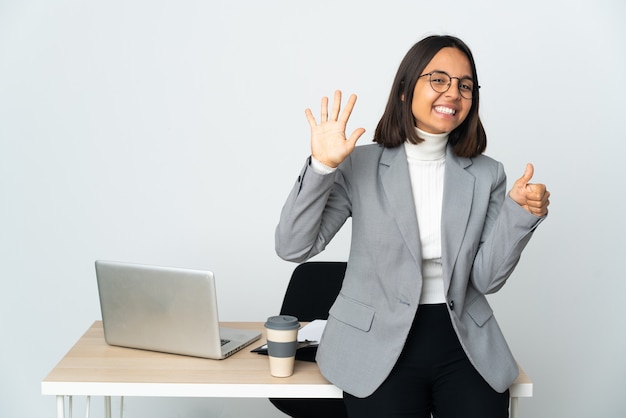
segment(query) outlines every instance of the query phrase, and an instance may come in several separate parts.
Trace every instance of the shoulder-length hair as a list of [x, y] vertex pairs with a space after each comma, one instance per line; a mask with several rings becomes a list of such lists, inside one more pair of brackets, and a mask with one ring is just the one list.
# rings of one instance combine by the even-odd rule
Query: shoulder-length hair
[[472, 104], [469, 113], [463, 123], [450, 133], [448, 141], [456, 155], [463, 157], [474, 157], [484, 152], [486, 148], [486, 134], [479, 116], [479, 99], [478, 80], [476, 68], [472, 53], [467, 45], [456, 37], [444, 35], [445, 36], [429, 36], [416, 43], [407, 53], [401, 63], [396, 74], [384, 113], [376, 128], [373, 141], [390, 148], [399, 146], [406, 141], [417, 144], [424, 140], [419, 137], [415, 128], [416, 124], [412, 112], [412, 104], [415, 86], [424, 69], [436, 54], [442, 49], [448, 47], [456, 48], [466, 55], [470, 63], [475, 89], [472, 95]]

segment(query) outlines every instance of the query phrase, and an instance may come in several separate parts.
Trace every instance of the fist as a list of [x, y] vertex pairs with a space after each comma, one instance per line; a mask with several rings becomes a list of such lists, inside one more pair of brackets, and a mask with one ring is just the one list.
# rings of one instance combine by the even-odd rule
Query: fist
[[534, 173], [534, 169], [533, 165], [529, 163], [526, 167], [524, 174], [515, 182], [509, 194], [510, 197], [518, 204], [531, 213], [537, 216], [543, 216], [547, 214], [547, 210], [549, 203], [549, 198], [550, 194], [547, 190], [545, 184], [534, 184], [530, 182]]

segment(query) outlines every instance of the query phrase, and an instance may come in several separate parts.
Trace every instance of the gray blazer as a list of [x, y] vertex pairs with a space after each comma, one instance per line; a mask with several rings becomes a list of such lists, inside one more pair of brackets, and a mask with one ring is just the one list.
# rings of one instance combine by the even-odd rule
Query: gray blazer
[[[417, 310], [422, 286], [421, 247], [406, 154], [403, 146], [392, 148], [371, 144], [357, 147], [333, 174], [321, 175], [310, 169], [309, 160], [301, 172], [283, 208], [275, 236], [277, 254], [285, 260], [302, 262], [322, 251], [348, 218], [352, 216], [352, 238], [347, 270], [341, 291], [332, 307], [317, 355], [317, 361], [324, 376], [341, 389], [357, 397], [366, 397], [373, 393], [387, 377], [398, 359]], [[461, 158], [454, 155], [448, 146], [445, 167], [442, 226], [442, 268], [449, 313], [460, 341], [472, 364], [495, 390], [503, 393], [517, 377], [518, 369], [485, 296], [500, 289], [512, 272], [533, 232], [542, 219], [532, 215], [506, 196], [506, 178], [502, 164], [484, 155], [473, 158]]]

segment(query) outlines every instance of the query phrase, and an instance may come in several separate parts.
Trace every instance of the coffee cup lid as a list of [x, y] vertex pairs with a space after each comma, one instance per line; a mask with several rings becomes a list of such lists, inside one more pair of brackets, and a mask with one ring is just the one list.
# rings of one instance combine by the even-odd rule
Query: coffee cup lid
[[268, 318], [264, 326], [271, 329], [285, 330], [289, 330], [296, 329], [300, 327], [300, 325], [297, 318], [293, 316], [285, 315], [278, 315], [276, 316], [272, 316]]

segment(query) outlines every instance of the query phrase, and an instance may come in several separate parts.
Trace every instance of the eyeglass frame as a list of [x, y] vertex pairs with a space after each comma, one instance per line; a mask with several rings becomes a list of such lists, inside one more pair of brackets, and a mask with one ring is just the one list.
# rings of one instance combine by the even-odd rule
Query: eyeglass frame
[[[471, 92], [472, 96], [468, 98], [464, 96], [461, 90], [460, 85], [461, 80], [470, 80], [474, 84], [474, 80], [470, 77], [455, 77], [451, 76], [444, 71], [436, 70], [423, 74], [418, 77], [418, 79], [425, 76], [429, 76], [429, 83], [434, 92], [441, 93], [446, 93], [450, 88], [452, 84], [452, 79], [457, 79], [457, 87], [459, 90], [459, 94], [464, 98], [469, 100], [473, 100], [474, 92], [478, 92], [481, 86], [477, 85], [473, 86]], [[438, 73], [446, 75], [451, 81], [447, 84], [447, 88], [444, 91], [440, 92], [435, 89], [432, 84], [432, 74]]]

